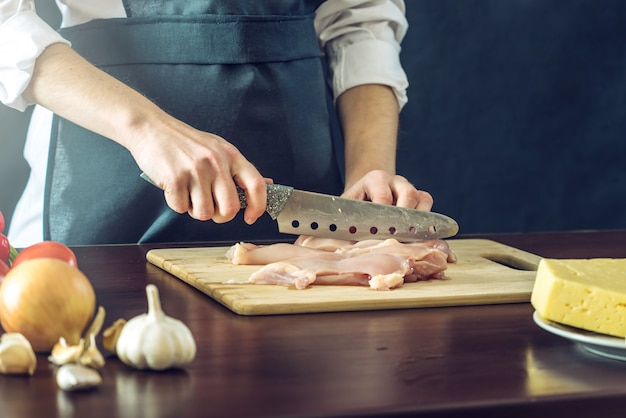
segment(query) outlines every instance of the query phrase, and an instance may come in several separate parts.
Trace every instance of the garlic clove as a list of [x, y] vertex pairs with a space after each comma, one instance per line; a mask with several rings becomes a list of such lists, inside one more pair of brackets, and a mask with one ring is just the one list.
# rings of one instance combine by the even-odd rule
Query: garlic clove
[[91, 324], [84, 334], [84, 337], [86, 340], [85, 348], [88, 348], [91, 343], [90, 335], [97, 336], [102, 328], [105, 318], [106, 312], [103, 306], [99, 306], [96, 314]]
[[58, 369], [56, 373], [56, 380], [58, 387], [66, 391], [84, 390], [96, 387], [100, 385], [102, 381], [101, 375], [94, 369], [78, 364], [65, 364]]
[[95, 340], [95, 334], [91, 333], [89, 339], [89, 344], [82, 354], [79, 359], [79, 363], [85, 366], [90, 367], [94, 369], [98, 369], [102, 368], [105, 364], [105, 360], [103, 355], [98, 349]]
[[0, 338], [0, 373], [7, 374], [28, 374], [32, 376], [36, 370], [37, 362], [36, 355], [29, 341], [21, 333], [5, 333]]
[[103, 331], [102, 343], [104, 349], [112, 353], [116, 353], [116, 349], [117, 341], [121, 332], [127, 321], [123, 318], [119, 318], [109, 327]]
[[50, 362], [56, 365], [62, 365], [77, 362], [84, 351], [85, 347], [85, 339], [80, 339], [79, 343], [75, 345], [68, 345], [67, 341], [62, 337], [60, 337], [59, 341], [54, 345], [48, 358]]

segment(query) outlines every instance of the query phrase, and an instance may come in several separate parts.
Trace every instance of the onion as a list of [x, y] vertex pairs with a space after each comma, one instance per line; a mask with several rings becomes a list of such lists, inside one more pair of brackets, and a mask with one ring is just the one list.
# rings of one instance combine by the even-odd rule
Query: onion
[[85, 275], [77, 268], [57, 259], [47, 258], [38, 258], [22, 262], [6, 274], [0, 286], [0, 323], [6, 332], [18, 332], [25, 336], [37, 352], [49, 352], [62, 336], [71, 345], [78, 344], [83, 332], [92, 319], [95, 309], [95, 293], [91, 284]]

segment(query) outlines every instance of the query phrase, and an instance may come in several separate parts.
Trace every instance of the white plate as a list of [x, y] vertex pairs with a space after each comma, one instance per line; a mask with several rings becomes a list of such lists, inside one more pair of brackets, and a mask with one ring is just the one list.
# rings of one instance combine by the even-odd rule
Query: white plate
[[597, 355], [617, 360], [626, 361], [626, 339], [600, 334], [564, 325], [541, 318], [536, 311], [533, 315], [534, 321], [538, 326], [551, 333], [568, 339], [576, 342], [586, 350]]

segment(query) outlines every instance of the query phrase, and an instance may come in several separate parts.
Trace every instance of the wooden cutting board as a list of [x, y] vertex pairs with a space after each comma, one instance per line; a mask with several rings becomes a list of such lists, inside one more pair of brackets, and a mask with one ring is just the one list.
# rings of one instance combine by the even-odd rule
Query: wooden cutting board
[[510, 303], [529, 302], [540, 257], [494, 241], [477, 239], [455, 239], [447, 241], [458, 258], [457, 263], [450, 263], [446, 272], [447, 280], [435, 280], [405, 284], [402, 288], [386, 291], [375, 291], [366, 287], [317, 285], [301, 290], [275, 285], [262, 285], [243, 283], [260, 266], [240, 266], [231, 264], [225, 257], [227, 247], [158, 249], [150, 250], [147, 254], [147, 260], [204, 293], [236, 313], [242, 315], [259, 315], [349, 311]]

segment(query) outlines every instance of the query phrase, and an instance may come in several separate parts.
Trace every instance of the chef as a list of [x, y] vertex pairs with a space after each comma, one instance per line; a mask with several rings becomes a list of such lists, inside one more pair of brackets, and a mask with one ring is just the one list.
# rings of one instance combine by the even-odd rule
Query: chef
[[[61, 30], [55, 31], [37, 16], [33, 0], [6, 0], [0, 6], [0, 101], [20, 111], [35, 104], [24, 153], [32, 172], [15, 212], [8, 236], [15, 246], [23, 247], [44, 239], [60, 241], [71, 245], [112, 243], [230, 241], [279, 238], [276, 224], [265, 214], [265, 183], [271, 181], [303, 189], [430, 211], [432, 197], [395, 173], [395, 161], [398, 113], [406, 101], [407, 80], [399, 61], [400, 43], [407, 29], [402, 0], [201, 0], [56, 0], [62, 15]], [[240, 211], [236, 185], [245, 190], [248, 206]], [[161, 188], [156, 188], [140, 178], [142, 170]]]

